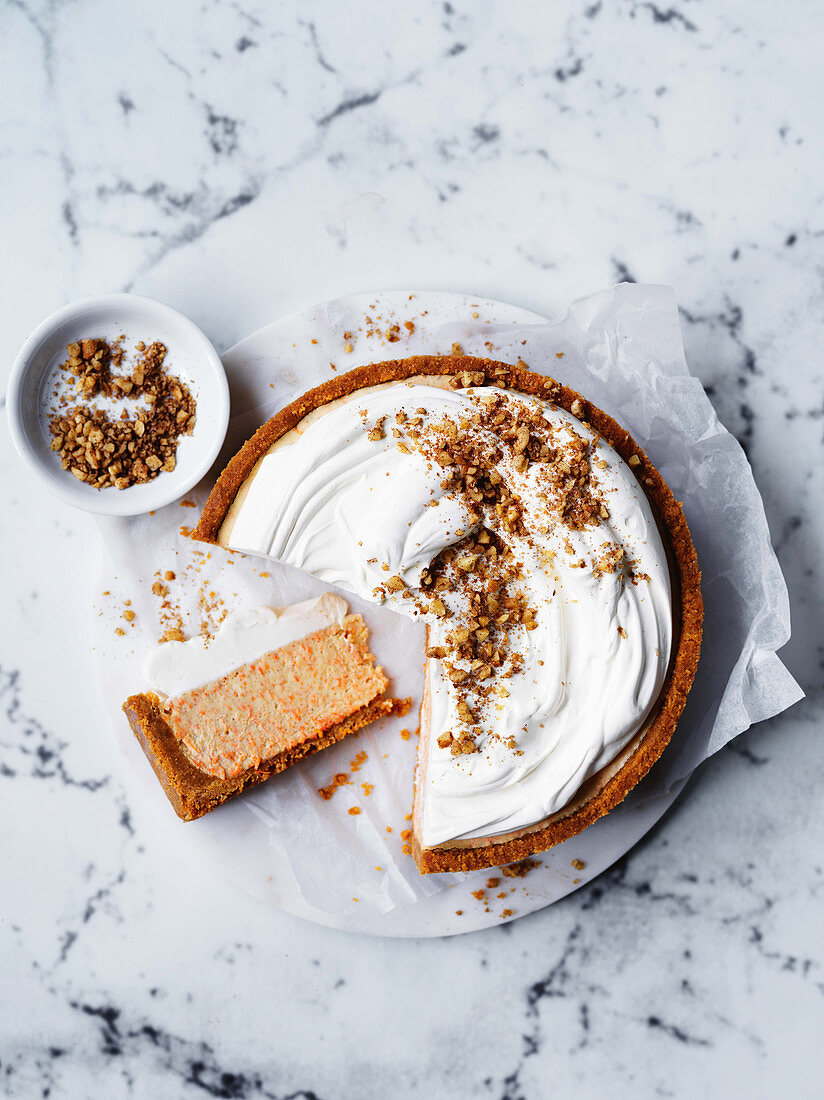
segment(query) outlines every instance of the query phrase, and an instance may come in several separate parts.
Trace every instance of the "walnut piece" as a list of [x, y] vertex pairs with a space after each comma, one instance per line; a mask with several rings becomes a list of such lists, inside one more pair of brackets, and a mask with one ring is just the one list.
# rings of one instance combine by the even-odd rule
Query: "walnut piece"
[[97, 396], [118, 400], [144, 398], [149, 408], [138, 408], [132, 417], [125, 408], [115, 420], [103, 409], [81, 404], [68, 407], [53, 411], [49, 421], [52, 450], [60, 454], [63, 468], [85, 483], [99, 489], [106, 487], [124, 489], [175, 469], [177, 448], [180, 437], [191, 433], [195, 425], [196, 402], [188, 387], [179, 379], [166, 373], [164, 365], [167, 349], [159, 341], [147, 346], [141, 341], [136, 347], [139, 357], [130, 376], [112, 374], [112, 367], [121, 368], [124, 353], [118, 341], [110, 344], [103, 340], [87, 338], [67, 346], [68, 359], [60, 366], [85, 399]]

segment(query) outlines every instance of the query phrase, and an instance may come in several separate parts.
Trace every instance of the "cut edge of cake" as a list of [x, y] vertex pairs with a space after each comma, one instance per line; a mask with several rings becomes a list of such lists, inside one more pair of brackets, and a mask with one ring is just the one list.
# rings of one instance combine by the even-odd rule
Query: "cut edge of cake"
[[[229, 799], [283, 771], [303, 759], [355, 733], [379, 718], [403, 715], [410, 709], [411, 700], [384, 697], [388, 682], [379, 668], [381, 686], [371, 700], [339, 721], [309, 737], [304, 738], [237, 775], [221, 778], [207, 773], [196, 766], [187, 754], [164, 716], [160, 697], [152, 691], [129, 696], [122, 707], [132, 729], [175, 812], [183, 821], [192, 821], [211, 811]], [[374, 667], [374, 658], [367, 646], [368, 628], [360, 615], [348, 615], [342, 626], [330, 626], [317, 633], [343, 632], [369, 667]]]

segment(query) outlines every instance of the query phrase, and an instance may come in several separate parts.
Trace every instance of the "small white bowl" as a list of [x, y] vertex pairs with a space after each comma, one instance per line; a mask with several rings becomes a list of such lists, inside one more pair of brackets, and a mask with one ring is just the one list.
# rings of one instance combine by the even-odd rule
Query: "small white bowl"
[[[7, 393], [10, 429], [15, 448], [53, 494], [71, 505], [91, 512], [116, 516], [136, 515], [157, 509], [181, 497], [201, 480], [213, 464], [224, 441], [229, 419], [229, 388], [221, 360], [212, 344], [195, 324], [179, 312], [157, 301], [130, 294], [113, 294], [82, 299], [57, 310], [36, 329], [22, 347], [12, 368]], [[196, 418], [192, 436], [182, 436], [178, 444], [175, 470], [162, 473], [151, 481], [121, 490], [111, 487], [96, 489], [82, 482], [62, 468], [60, 456], [51, 450], [48, 421], [60, 364], [65, 361], [67, 344], [86, 338], [115, 339], [123, 334], [127, 365], [136, 343], [160, 341], [167, 347], [166, 369], [186, 383], [196, 400]]]

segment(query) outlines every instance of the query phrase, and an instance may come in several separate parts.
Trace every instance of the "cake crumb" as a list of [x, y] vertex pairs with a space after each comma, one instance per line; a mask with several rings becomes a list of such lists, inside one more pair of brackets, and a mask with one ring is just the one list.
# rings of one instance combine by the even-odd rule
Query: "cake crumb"
[[487, 889], [493, 889], [497, 887], [500, 883], [500, 879], [496, 877], [492, 877], [487, 880], [486, 885]]
[[500, 868], [504, 877], [515, 878], [521, 878], [526, 876], [531, 870], [540, 865], [540, 861], [531, 859], [525, 859]]
[[361, 786], [364, 796], [367, 797], [371, 794], [374, 789], [374, 784], [367, 782], [363, 782]]
[[332, 781], [328, 786], [318, 789], [318, 793], [325, 801], [331, 799], [337, 789], [349, 782], [349, 777], [348, 773], [341, 772], [335, 774]]
[[350, 768], [353, 772], [357, 772], [361, 768], [368, 758], [367, 753], [361, 749], [350, 762]]
[[455, 914], [459, 916], [463, 915], [463, 910], [459, 910], [461, 909], [455, 911]]
[[122, 627], [117, 627], [115, 630], [115, 634], [118, 636], [125, 636], [125, 631]]
[[571, 866], [577, 870], [583, 870], [586, 866], [585, 862], [579, 859], [573, 859], [571, 862]]
[[504, 919], [513, 915], [513, 910], [508, 908], [507, 908], [502, 911], [500, 915], [501, 919]]
[[353, 806], [348, 809], [348, 814], [354, 816], [361, 814], [361, 808], [357, 806]]

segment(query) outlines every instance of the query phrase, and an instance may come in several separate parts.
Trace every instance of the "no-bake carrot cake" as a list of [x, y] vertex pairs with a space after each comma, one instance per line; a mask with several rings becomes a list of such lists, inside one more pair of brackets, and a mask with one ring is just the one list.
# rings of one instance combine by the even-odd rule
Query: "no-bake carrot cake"
[[404, 703], [383, 697], [389, 682], [368, 650], [366, 626], [360, 616], [348, 615], [346, 603], [339, 597], [327, 595], [279, 611], [266, 607], [245, 609], [231, 614], [212, 637], [197, 637], [187, 641], [170, 641], [158, 646], [147, 661], [146, 675], [153, 691], [129, 697], [123, 708], [175, 811], [185, 820], [194, 820], [228, 799], [383, 716], [404, 711]]
[[354, 370], [305, 394], [264, 424], [228, 464], [207, 502], [194, 537], [287, 563], [348, 591], [426, 623], [427, 644], [413, 815], [414, 852], [421, 872], [468, 870], [520, 860], [574, 835], [618, 804], [657, 760], [670, 740], [694, 677], [700, 649], [702, 604], [696, 556], [682, 510], [643, 450], [614, 420], [577, 393], [526, 367], [455, 355], [389, 361]]

